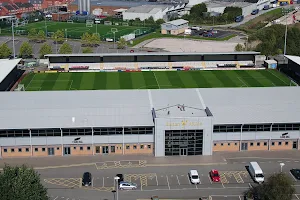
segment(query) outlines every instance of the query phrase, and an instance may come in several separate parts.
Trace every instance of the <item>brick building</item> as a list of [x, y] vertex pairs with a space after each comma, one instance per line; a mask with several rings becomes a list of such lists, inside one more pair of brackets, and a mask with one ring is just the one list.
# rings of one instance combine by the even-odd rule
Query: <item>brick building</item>
[[26, 2], [20, 2], [25, 0], [18, 0], [18, 2], [12, 2], [14, 1], [7, 2], [3, 2], [0, 6], [0, 16], [15, 15], [18, 17], [20, 17], [22, 13], [24, 13], [31, 12], [35, 10], [34, 6], [30, 3]]

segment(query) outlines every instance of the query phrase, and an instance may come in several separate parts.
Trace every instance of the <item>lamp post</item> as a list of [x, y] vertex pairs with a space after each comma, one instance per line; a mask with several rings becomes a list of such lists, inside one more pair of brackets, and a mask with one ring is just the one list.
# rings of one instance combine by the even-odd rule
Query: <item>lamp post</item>
[[112, 192], [114, 196], [114, 200], [116, 200], [115, 197], [116, 190], [113, 190]]
[[45, 29], [46, 39], [48, 35], [47, 32], [47, 22], [46, 24], [47, 20], [47, 17], [45, 15]]
[[283, 12], [284, 16], [287, 16], [285, 18], [286, 22], [285, 27], [285, 33], [284, 48], [284, 55], [286, 55], [286, 51], [287, 41], [287, 21], [288, 17], [287, 14], [291, 11], [293, 10], [291, 8], [287, 9], [282, 8], [282, 14]]
[[15, 45], [14, 32], [14, 20], [12, 17], [12, 35], [13, 49], [13, 58], [14, 60], [16, 56], [15, 53]]
[[114, 178], [116, 185], [116, 200], [119, 200], [118, 193], [119, 188], [118, 179], [119, 181], [120, 177], [115, 176], [117, 177], [114, 177]]
[[282, 174], [282, 169], [285, 164], [284, 163], [280, 163], [280, 167], [281, 167], [280, 171]]

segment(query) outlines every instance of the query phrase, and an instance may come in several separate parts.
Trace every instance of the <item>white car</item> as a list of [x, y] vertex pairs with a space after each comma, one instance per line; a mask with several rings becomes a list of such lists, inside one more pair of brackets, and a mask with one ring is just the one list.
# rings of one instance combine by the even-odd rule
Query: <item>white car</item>
[[137, 189], [137, 184], [128, 182], [120, 182], [119, 187], [120, 190], [132, 190]]
[[192, 184], [200, 184], [200, 180], [197, 170], [190, 170], [189, 175], [190, 180]]

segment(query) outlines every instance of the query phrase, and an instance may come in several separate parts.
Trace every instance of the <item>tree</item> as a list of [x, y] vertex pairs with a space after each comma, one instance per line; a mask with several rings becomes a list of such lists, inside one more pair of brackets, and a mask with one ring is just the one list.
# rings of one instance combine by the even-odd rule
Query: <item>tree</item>
[[2, 43], [4, 44], [0, 45], [0, 59], [8, 58], [12, 53], [12, 51], [8, 46], [6, 43]]
[[52, 39], [57, 43], [63, 43], [64, 41], [64, 32], [60, 30], [58, 30], [52, 35]]
[[94, 46], [95, 46], [99, 45], [100, 41], [100, 36], [98, 34], [94, 33], [93, 33], [90, 38], [90, 44]]
[[120, 38], [118, 42], [118, 49], [124, 49], [126, 47], [127, 43], [125, 39], [124, 38]]
[[84, 49], [83, 47], [82, 53], [93, 53], [93, 49], [90, 47], [85, 47]]
[[47, 194], [47, 190], [41, 183], [40, 177], [38, 173], [31, 168], [29, 168], [25, 165], [13, 167], [6, 165], [3, 169], [2, 173], [0, 173], [0, 188], [1, 200], [48, 200]]
[[201, 18], [203, 17], [203, 13], [207, 12], [207, 7], [205, 3], [203, 3], [195, 5], [191, 8], [190, 13], [190, 14], [196, 16], [198, 18], [200, 17]]
[[268, 180], [264, 183], [251, 188], [244, 193], [250, 198], [253, 198], [253, 196], [257, 196], [262, 200], [292, 200], [292, 197], [295, 191], [295, 188], [294, 188], [292, 179], [287, 175], [284, 173], [277, 173], [268, 178]]
[[235, 47], [235, 51], [240, 52], [240, 51], [244, 51], [244, 48], [242, 44], [237, 44]]
[[45, 32], [42, 30], [40, 30], [37, 35], [37, 39], [41, 41], [45, 41], [46, 39]]
[[226, 7], [224, 10], [223, 16], [224, 14], [228, 15], [226, 17], [226, 19], [229, 21], [233, 22], [237, 16], [241, 16], [242, 14], [242, 8], [238, 7]]
[[37, 35], [37, 33], [36, 29], [33, 28], [29, 30], [28, 34], [28, 38], [31, 40], [32, 40], [36, 39]]
[[52, 49], [50, 45], [46, 43], [45, 44], [41, 46], [39, 53], [40, 54], [40, 58], [44, 58], [44, 55], [49, 54], [51, 54], [52, 53]]
[[87, 33], [84, 33], [81, 37], [81, 43], [89, 46], [91, 41], [91, 37], [92, 37], [90, 34], [86, 32]]
[[29, 42], [23, 42], [20, 48], [20, 56], [23, 58], [27, 58], [31, 57], [33, 53], [33, 49], [31, 45], [30, 46]]
[[66, 42], [64, 42], [59, 51], [60, 54], [71, 54], [72, 53], [72, 49], [70, 45]]
[[158, 19], [155, 23], [158, 25], [160, 25], [166, 22], [162, 19]]

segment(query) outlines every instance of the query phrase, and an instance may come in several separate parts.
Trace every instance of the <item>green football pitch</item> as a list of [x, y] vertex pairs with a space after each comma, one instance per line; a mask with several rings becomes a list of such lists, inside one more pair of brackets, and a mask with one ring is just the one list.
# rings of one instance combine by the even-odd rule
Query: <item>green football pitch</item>
[[221, 70], [214, 70], [210, 71], [165, 71], [133, 72], [91, 72], [55, 73], [33, 73], [29, 74], [22, 80], [21, 84], [24, 84], [26, 91], [38, 91], [61, 90], [97, 90], [120, 89], [156, 89], [179, 88], [205, 88], [228, 87], [262, 87], [285, 86], [293, 85], [290, 79], [283, 74], [275, 70]]
[[[49, 21], [51, 22], [47, 22], [46, 27], [47, 25], [47, 30], [49, 33], [58, 31], [56, 30], [61, 30], [65, 32], [68, 36], [68, 38], [80, 38], [83, 34], [87, 32], [90, 33], [96, 33], [96, 30], [102, 38], [113, 38], [114, 36], [112, 32], [111, 31], [112, 28], [116, 28], [118, 32], [115, 33], [115, 37], [118, 38], [121, 36], [129, 34], [134, 32], [138, 35], [150, 32], [152, 30], [148, 27], [144, 27], [126, 26], [107, 25], [99, 24], [93, 24], [93, 27], [86, 27], [86, 23], [75, 23], [59, 22], [55, 22]], [[37, 30], [37, 31], [41, 30], [46, 31], [45, 24], [45, 22], [34, 22], [36, 23], [31, 23], [24, 26], [16, 27], [15, 28], [16, 33], [21, 31], [22, 30], [28, 31], [33, 28]], [[3, 34], [7, 34], [11, 33], [11, 28], [6, 28], [1, 30], [2, 35]]]

